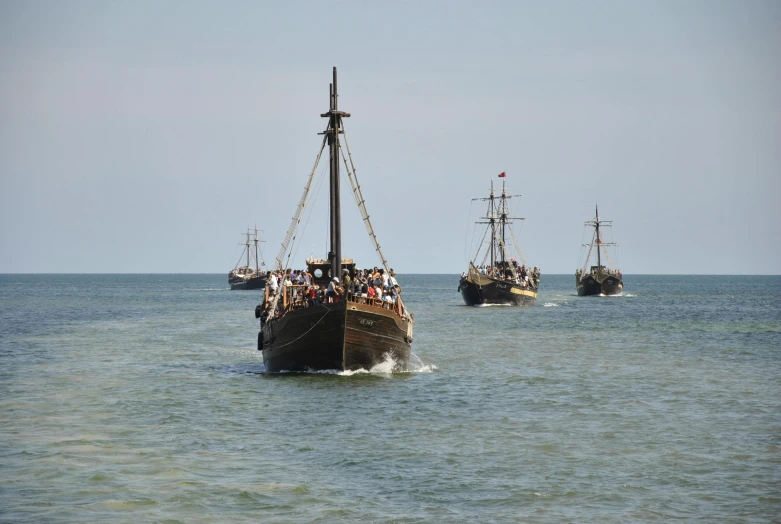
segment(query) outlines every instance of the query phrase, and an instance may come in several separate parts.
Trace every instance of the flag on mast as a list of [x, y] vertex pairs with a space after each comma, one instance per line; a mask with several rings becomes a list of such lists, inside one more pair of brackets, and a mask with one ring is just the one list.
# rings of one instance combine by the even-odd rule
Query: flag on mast
[[504, 172], [501, 173], [497, 176], [501, 178], [502, 178], [506, 177], [506, 173]]

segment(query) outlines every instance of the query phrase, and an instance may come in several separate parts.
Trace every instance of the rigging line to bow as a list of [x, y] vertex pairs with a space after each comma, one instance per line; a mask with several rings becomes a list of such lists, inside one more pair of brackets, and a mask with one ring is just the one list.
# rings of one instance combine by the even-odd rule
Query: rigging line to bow
[[342, 133], [344, 140], [346, 150], [350, 161], [348, 166], [344, 151], [341, 146], [341, 140], [338, 144], [353, 192], [354, 196], [368, 233], [380, 258], [382, 264], [386, 272], [390, 271], [388, 263], [382, 251], [371, 222], [357, 177], [357, 172], [354, 165], [343, 122], [342, 125]]
[[238, 267], [242, 260], [244, 256], [244, 250], [242, 250], [242, 251], [237, 262], [234, 267]]
[[[483, 236], [478, 246], [477, 250], [475, 254], [474, 260], [476, 260], [479, 255], [480, 251], [485, 243], [485, 239], [487, 235], [490, 228], [485, 228]], [[489, 247], [486, 251], [485, 255], [480, 265], [484, 266], [487, 259], [489, 255], [491, 247]]]
[[468, 261], [474, 261], [478, 255], [484, 241], [485, 234], [487, 233], [487, 229], [484, 233], [483, 239], [481, 239], [479, 244], [476, 244], [476, 233], [478, 229], [479, 223], [474, 223], [472, 231], [472, 237], [469, 244], [467, 248], [467, 256], [471, 255], [471, 253], [475, 253], [474, 257], [469, 258]]
[[[266, 265], [262, 250], [261, 248], [259, 251], [260, 260], [261, 264], [260, 264], [262, 267], [266, 267]], [[257, 223], [255, 226], [255, 239], [256, 247], [259, 240], [259, 239], [257, 235]], [[256, 264], [258, 263], [257, 256], [256, 258]], [[260, 242], [265, 243], [265, 240]], [[263, 232], [263, 229], [259, 231]]]
[[588, 245], [589, 249], [587, 255], [585, 259], [584, 265], [582, 269], [582, 274], [585, 274], [588, 267], [589, 262], [597, 234], [595, 230], [592, 236], [592, 242]]
[[608, 263], [608, 267], [613, 267], [613, 264], [609, 256], [608, 252], [607, 245], [603, 244], [601, 246], [604, 254], [607, 259]]
[[[284, 269], [282, 262], [285, 257], [285, 253], [288, 252], [288, 247], [290, 242], [294, 237], [298, 226], [301, 220], [301, 215], [306, 204], [314, 175], [320, 160], [327, 141], [327, 135], [324, 136], [322, 144], [314, 165], [309, 175], [308, 180], [296, 211], [292, 219], [285, 238], [283, 242], [279, 253], [276, 259], [276, 268], [281, 271]], [[287, 260], [288, 264], [290, 260], [290, 254], [288, 254]]]
[[[278, 270], [281, 271], [284, 269], [282, 265], [282, 260], [288, 249], [289, 242], [294, 237], [297, 227], [300, 222], [300, 216], [306, 204], [308, 195], [312, 181], [327, 141], [327, 136], [324, 136], [322, 145], [314, 164], [295, 214], [288, 229], [287, 233], [275, 262]], [[275, 311], [280, 297], [283, 293], [278, 292], [274, 296], [270, 305], [271, 311]], [[288, 255], [288, 264], [290, 259], [290, 255]]]
[[519, 257], [524, 265], [528, 266], [528, 264], [520, 249], [519, 245], [512, 229], [513, 228], [509, 228], [510, 234]]
[[469, 249], [472, 244], [473, 246], [474, 238], [474, 232], [476, 229], [476, 223], [472, 232], [472, 237], [471, 241], [467, 244], [467, 239], [469, 235], [469, 225], [471, 221], [471, 211], [474, 201], [473, 199], [470, 203], [467, 225], [465, 232], [464, 249], [464, 256], [466, 259], [469, 255]]
[[[296, 259], [298, 250], [302, 243], [303, 238], [314, 211], [314, 206], [310, 206], [308, 214], [300, 233], [300, 239], [298, 233], [291, 246], [292, 260]], [[323, 174], [326, 168], [323, 168], [318, 176], [319, 178], [316, 184], [315, 192], [312, 201], [317, 201], [321, 189], [323, 185], [323, 181], [327, 178]]]

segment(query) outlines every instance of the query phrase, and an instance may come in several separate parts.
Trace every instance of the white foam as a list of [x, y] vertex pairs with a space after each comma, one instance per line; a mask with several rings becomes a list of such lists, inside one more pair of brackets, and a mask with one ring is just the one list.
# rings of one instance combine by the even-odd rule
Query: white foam
[[544, 303], [543, 307], [560, 307], [560, 304], [552, 303]]
[[[408, 368], [406, 371], [394, 371], [398, 367], [397, 363], [390, 353], [387, 353], [384, 360], [367, 370], [363, 368], [355, 370], [347, 370], [343, 371], [335, 369], [323, 370], [307, 370], [302, 373], [347, 376], [366, 374], [383, 375], [389, 375], [395, 373], [431, 373], [439, 369], [433, 364], [424, 364], [418, 356], [411, 352]], [[282, 370], [278, 373], [293, 373], [287, 370]]]
[[387, 353], [383, 361], [375, 365], [370, 369], [346, 370], [338, 373], [339, 375], [346, 376], [351, 376], [357, 374], [391, 374], [396, 366], [396, 362], [390, 353]]
[[363, 369], [342, 371], [337, 373], [342, 376], [350, 376], [358, 374], [378, 374], [382, 375], [396, 373], [430, 373], [438, 369], [434, 364], [424, 364], [416, 354], [410, 354], [410, 360], [407, 371], [395, 371], [399, 367], [397, 361], [395, 361], [390, 353], [387, 353], [384, 360], [374, 366], [370, 370]]
[[486, 307], [512, 307], [515, 305], [511, 304], [492, 304], [485, 303], [481, 304], [478, 304], [471, 307], [481, 307], [479, 308]]
[[410, 355], [410, 360], [408, 368], [408, 372], [419, 373], [431, 373], [439, 369], [433, 364], [424, 364], [420, 358], [416, 354], [412, 353]]

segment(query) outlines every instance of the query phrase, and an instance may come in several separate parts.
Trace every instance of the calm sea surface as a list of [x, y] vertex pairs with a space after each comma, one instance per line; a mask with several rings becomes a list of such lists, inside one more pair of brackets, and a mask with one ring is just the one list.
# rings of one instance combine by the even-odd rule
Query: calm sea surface
[[65, 522], [378, 522], [636, 522], [690, 519], [705, 522], [781, 522], [781, 276], [628, 276], [622, 297], [576, 297], [572, 275], [543, 275], [538, 303], [529, 309], [461, 306], [457, 275], [401, 275], [406, 302], [415, 315], [414, 372], [265, 375], [261, 354], [255, 350], [257, 326], [253, 311], [261, 293], [229, 290], [225, 275], [0, 275], [0, 521], [18, 523]]

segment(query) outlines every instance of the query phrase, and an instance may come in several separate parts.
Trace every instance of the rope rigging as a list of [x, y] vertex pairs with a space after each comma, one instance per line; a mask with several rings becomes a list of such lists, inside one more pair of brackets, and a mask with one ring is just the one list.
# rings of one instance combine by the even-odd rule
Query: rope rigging
[[468, 257], [469, 249], [473, 244], [474, 240], [474, 233], [476, 229], [477, 224], [474, 225], [472, 233], [472, 238], [467, 244], [467, 240], [469, 233], [469, 224], [471, 221], [471, 211], [474, 201], [475, 200], [471, 200], [470, 203], [467, 225], [465, 233], [465, 237], [464, 246], [465, 244], [464, 253], [464, 257], [466, 258]]
[[[319, 175], [319, 180], [317, 183], [314, 195], [313, 200], [316, 201], [318, 197], [324, 181], [327, 177], [322, 176], [325, 170], [324, 167]], [[314, 210], [314, 207], [310, 207], [306, 220], [303, 227], [301, 231], [302, 236], [306, 231]], [[292, 257], [294, 260], [296, 259], [298, 250], [302, 242], [296, 242], [295, 238], [291, 247]], [[288, 261], [291, 259], [288, 257]], [[328, 225], [326, 222], [326, 226]]]
[[[306, 204], [312, 181], [327, 141], [327, 136], [324, 136], [322, 144], [314, 165], [309, 175], [308, 180], [294, 216], [292, 219], [285, 238], [283, 242], [279, 253], [276, 259], [276, 268], [281, 271], [284, 269], [282, 262], [290, 242], [295, 236], [297, 228], [300, 223], [302, 214]], [[290, 254], [289, 253], [287, 259], [288, 265], [290, 260]]]
[[596, 231], [595, 231], [592, 236], [592, 242], [587, 246], [589, 247], [587, 255], [585, 259], [584, 265], [581, 271], [581, 274], [585, 274], [588, 267], [588, 265], [595, 241], [596, 235]]
[[[276, 270], [283, 271], [285, 267], [290, 267], [290, 257], [297, 253], [298, 247], [296, 243], [298, 229], [307, 204], [313, 180], [327, 142], [327, 134], [323, 139], [321, 147], [309, 176], [301, 198], [275, 262]], [[360, 185], [357, 178], [357, 171], [354, 165], [351, 152], [344, 127], [342, 122], [342, 135], [344, 139], [345, 148], [338, 142], [339, 149], [352, 188], [352, 192], [370, 238], [386, 272], [390, 272], [389, 264], [383, 253], [370, 219]], [[282, 293], [277, 292], [271, 303], [271, 310], [275, 312], [279, 298]], [[322, 185], [322, 177], [316, 188], [314, 198], [316, 198]], [[312, 214], [311, 209], [303, 228], [305, 232]]]
[[[279, 253], [276, 259], [276, 267], [279, 271], [283, 271], [282, 259], [287, 251], [290, 241], [295, 238], [297, 228], [300, 223], [302, 214], [306, 204], [312, 181], [327, 141], [327, 137], [324, 136], [322, 144], [314, 165], [310, 173], [302, 196], [283, 242]], [[274, 296], [271, 303], [271, 311], [275, 313], [279, 299], [282, 293], [278, 291]], [[289, 253], [287, 259], [289, 265], [291, 252]]]
[[386, 272], [390, 271], [388, 263], [383, 253], [371, 223], [359, 183], [357, 179], [357, 172], [354, 165], [345, 130], [342, 123], [342, 134], [344, 138], [345, 147], [350, 161], [349, 166], [340, 142], [338, 143], [339, 147], [353, 192], [354, 196], [368, 233], [380, 258], [382, 264]]
[[[509, 223], [510, 220], [517, 220], [517, 218], [509, 218], [510, 210], [507, 200], [513, 197], [519, 197], [522, 195], [505, 195], [503, 190], [502, 195], [498, 197], [493, 197], [493, 191], [490, 198], [479, 198], [471, 200], [487, 200], [491, 202], [485, 218], [490, 222], [476, 222], [476, 224], [488, 223], [489, 227], [486, 228], [482, 239], [477, 248], [475, 255], [476, 261], [485, 243], [485, 239], [488, 231], [492, 231], [492, 238], [494, 239], [487, 249], [482, 261], [480, 265], [485, 265], [490, 255], [498, 248], [505, 261], [511, 260], [512, 254], [509, 249], [506, 241], [498, 229], [500, 224], [502, 227], [502, 231], [509, 231], [516, 252], [523, 265], [529, 265], [523, 255], [513, 230]], [[495, 211], [492, 204], [494, 199], [500, 200]], [[516, 271], [513, 267], [513, 275]]]
[[510, 234], [519, 257], [521, 260], [523, 264], [528, 266], [528, 264], [521, 251], [519, 245], [512, 229], [510, 227]]

